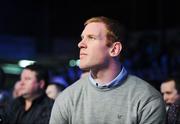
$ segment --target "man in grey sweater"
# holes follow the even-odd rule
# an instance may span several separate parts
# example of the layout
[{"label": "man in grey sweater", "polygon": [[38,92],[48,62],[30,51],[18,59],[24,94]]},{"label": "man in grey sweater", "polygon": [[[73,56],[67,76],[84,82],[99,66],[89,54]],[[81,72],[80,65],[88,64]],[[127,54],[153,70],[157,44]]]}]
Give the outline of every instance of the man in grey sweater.
[{"label": "man in grey sweater", "polygon": [[85,27],[81,35],[82,40],[79,42],[78,46],[80,49],[80,65],[79,65],[81,69],[89,69],[90,71],[89,75],[81,78],[76,82],[67,88],[59,95],[55,101],[52,111],[50,120],[50,124],[163,124],[165,117],[165,105],[161,95],[156,89],[143,80],[135,76],[130,75],[123,66],[118,59],[120,55],[122,48],[122,38],[121,36],[123,33],[117,21],[104,17],[94,17],[85,21]]}]

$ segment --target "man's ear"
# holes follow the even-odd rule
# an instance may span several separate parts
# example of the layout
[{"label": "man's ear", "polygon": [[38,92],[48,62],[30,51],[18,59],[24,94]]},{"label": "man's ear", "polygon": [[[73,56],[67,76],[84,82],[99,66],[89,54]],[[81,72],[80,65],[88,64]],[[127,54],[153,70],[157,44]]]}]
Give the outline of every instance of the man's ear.
[{"label": "man's ear", "polygon": [[118,56],[120,53],[122,49],[122,45],[121,42],[114,42],[110,48],[110,52],[109,50],[111,56],[114,57]]},{"label": "man's ear", "polygon": [[40,83],[40,88],[43,89],[45,88],[45,81],[44,80],[40,80],[39,85]]}]

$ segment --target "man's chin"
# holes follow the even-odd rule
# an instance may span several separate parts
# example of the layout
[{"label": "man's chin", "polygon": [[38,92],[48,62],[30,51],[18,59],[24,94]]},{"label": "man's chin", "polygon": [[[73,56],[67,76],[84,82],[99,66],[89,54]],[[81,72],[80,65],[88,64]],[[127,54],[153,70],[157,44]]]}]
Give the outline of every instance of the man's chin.
[{"label": "man's chin", "polygon": [[173,103],[166,103],[166,106],[169,106]]},{"label": "man's chin", "polygon": [[85,65],[81,64],[79,66],[80,69],[85,70],[89,70],[89,67]]},{"label": "man's chin", "polygon": [[29,97],[28,93],[23,93],[25,94],[22,94],[23,99],[24,98],[28,98]]}]

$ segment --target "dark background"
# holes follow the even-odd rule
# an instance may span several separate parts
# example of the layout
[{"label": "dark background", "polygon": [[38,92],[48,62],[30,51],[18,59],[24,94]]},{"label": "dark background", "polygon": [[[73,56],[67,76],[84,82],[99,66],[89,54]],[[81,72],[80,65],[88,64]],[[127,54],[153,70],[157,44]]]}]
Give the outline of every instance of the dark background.
[{"label": "dark background", "polygon": [[[35,37],[36,41],[35,45],[36,53],[34,54],[53,54],[53,46],[55,37],[59,37],[62,39],[73,39],[71,40],[66,40],[73,44],[74,42],[78,42],[80,34],[83,28],[83,24],[86,19],[93,16],[102,16],[100,15],[111,17],[119,20],[123,24],[125,25],[128,31],[158,30],[165,31],[170,28],[179,28],[180,18],[178,14],[179,10],[178,3],[174,1],[156,0],[125,0],[121,1],[117,0],[104,1],[100,0],[91,0],[87,1],[77,0],[76,1],[70,0],[41,0],[37,1],[33,0],[25,0],[27,1],[19,0],[7,0],[0,2],[0,35],[9,35]],[[73,51],[73,54],[77,54],[77,53]]]},{"label": "dark background", "polygon": [[77,37],[82,30],[83,22],[88,18],[94,16],[98,16],[102,15],[112,17],[117,19],[121,22],[126,25],[129,30],[140,30],[170,28],[179,26],[180,19],[178,15],[179,9],[177,1],[153,0],[130,0],[120,1],[116,0],[106,1],[91,0],[87,1],[75,0],[77,1],[69,0],[47,0],[43,1],[41,0],[37,1],[33,0],[25,0],[27,1],[19,0],[7,0],[0,2],[0,18],[1,16],[0,24],[1,28],[0,30],[1,34],[27,35],[30,36],[40,36],[47,33],[50,37],[59,36],[64,36],[68,37],[73,36]]}]

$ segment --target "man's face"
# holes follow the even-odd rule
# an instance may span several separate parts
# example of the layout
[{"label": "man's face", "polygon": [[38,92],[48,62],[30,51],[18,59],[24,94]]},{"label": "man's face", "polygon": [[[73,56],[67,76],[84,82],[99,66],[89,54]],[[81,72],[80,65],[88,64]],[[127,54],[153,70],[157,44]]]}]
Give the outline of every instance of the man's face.
[{"label": "man's face", "polygon": [[107,37],[106,39],[107,30],[104,24],[102,23],[97,23],[93,22],[95,23],[89,23],[84,29],[81,35],[82,40],[79,42],[78,46],[80,49],[80,56],[79,54],[80,60],[80,68],[84,69],[97,68],[97,67],[100,68],[107,65],[109,58],[110,58],[109,53],[109,47],[107,47]]},{"label": "man's face", "polygon": [[21,83],[22,89],[21,87],[22,92],[21,92],[23,97],[26,98],[33,98],[36,94],[37,96],[37,94],[41,88],[40,89],[41,85],[40,87],[40,82],[38,82],[36,76],[36,72],[32,71],[28,69],[24,69],[21,74]]},{"label": "man's face", "polygon": [[175,87],[175,83],[172,79],[172,81],[169,81],[162,83],[161,88],[161,92],[163,95],[164,100],[167,105],[169,105],[173,103],[177,100],[178,96],[178,93]]}]

